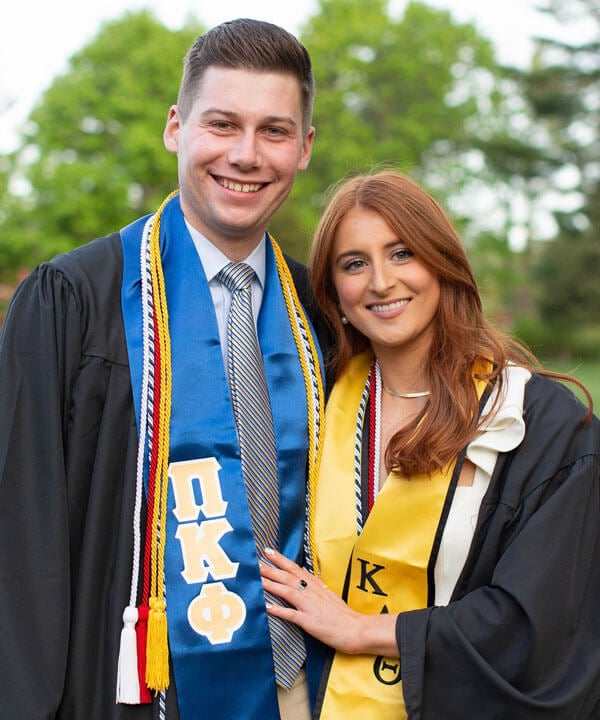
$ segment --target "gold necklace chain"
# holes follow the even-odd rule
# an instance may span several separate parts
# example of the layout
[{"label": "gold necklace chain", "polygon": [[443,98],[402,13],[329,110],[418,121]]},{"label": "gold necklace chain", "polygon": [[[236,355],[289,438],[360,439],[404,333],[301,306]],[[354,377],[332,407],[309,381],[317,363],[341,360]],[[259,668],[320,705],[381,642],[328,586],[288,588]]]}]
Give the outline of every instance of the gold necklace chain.
[{"label": "gold necklace chain", "polygon": [[407,399],[420,398],[428,396],[431,394],[431,390],[416,392],[411,392],[403,393],[394,391],[385,386],[382,381],[382,387],[385,392],[394,397]]}]

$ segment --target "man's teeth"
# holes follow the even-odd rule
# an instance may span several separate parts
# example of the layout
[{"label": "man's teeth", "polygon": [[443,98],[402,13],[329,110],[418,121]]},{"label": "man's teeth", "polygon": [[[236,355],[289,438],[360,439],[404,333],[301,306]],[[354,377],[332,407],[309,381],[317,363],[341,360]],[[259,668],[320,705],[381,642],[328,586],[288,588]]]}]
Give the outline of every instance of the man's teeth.
[{"label": "man's teeth", "polygon": [[232,182],[222,178],[219,182],[224,188],[232,190],[239,192],[255,192],[261,189],[262,185],[260,184],[250,184],[248,183],[244,184]]},{"label": "man's teeth", "polygon": [[389,310],[393,310],[401,307],[408,304],[409,300],[405,299],[407,300],[402,300],[396,301],[392,303],[382,304],[375,304],[370,306],[370,310],[377,312],[381,312]]}]

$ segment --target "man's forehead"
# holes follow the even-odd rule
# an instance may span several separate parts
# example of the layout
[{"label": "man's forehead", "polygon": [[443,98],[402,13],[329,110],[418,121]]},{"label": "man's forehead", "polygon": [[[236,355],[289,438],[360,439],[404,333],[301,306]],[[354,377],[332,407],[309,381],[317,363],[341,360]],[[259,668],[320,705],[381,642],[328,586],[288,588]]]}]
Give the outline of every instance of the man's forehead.
[{"label": "man's forehead", "polygon": [[293,119],[294,124],[298,121],[296,116],[302,114],[302,97],[299,82],[294,76],[288,73],[242,69],[223,68],[219,66],[210,66],[200,80],[195,102],[198,111],[204,114],[212,111],[242,115],[250,113],[260,113],[266,117]]}]

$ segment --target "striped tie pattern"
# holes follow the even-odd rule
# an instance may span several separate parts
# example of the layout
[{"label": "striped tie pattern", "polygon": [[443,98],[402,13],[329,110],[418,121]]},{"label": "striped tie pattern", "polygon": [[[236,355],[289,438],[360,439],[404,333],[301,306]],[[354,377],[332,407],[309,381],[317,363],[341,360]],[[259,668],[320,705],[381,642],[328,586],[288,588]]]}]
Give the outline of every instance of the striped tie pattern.
[{"label": "striped tie pattern", "polygon": [[[263,361],[258,342],[252,308],[251,284],[255,274],[253,269],[245,263],[231,262],[220,271],[217,278],[232,292],[231,305],[227,326],[227,357],[230,388],[240,447],[242,468],[258,554],[262,555],[265,547],[278,548],[279,490],[278,486],[277,457],[270,400],[265,377]],[[296,626],[269,615],[269,620],[276,679],[280,685],[290,688],[305,659],[306,653],[302,633]],[[269,602],[280,602],[269,595]]]}]

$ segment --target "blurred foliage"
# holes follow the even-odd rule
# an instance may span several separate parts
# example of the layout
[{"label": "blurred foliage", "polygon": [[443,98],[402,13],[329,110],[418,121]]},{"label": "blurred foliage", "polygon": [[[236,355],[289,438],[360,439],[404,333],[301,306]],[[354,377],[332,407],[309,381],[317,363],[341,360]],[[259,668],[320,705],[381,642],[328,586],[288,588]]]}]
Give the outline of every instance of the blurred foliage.
[{"label": "blurred foliage", "polygon": [[575,41],[569,43],[546,37],[538,37],[532,67],[520,75],[519,81],[539,127],[544,130],[548,156],[553,158],[557,171],[548,175],[558,197],[570,197],[572,208],[555,210],[557,231],[554,238],[541,246],[531,270],[530,281],[535,290],[537,314],[521,322],[529,328],[521,331],[528,341],[537,345],[538,351],[549,357],[572,357],[600,360],[600,189],[600,2],[596,0],[547,0],[538,4],[538,9],[556,20],[557,25],[567,26],[576,23],[581,31],[570,33]]},{"label": "blurred foliage", "polygon": [[147,12],[125,14],[122,19],[105,24],[91,43],[71,58],[67,72],[55,80],[34,109],[24,132],[22,149],[5,159],[19,194],[8,194],[1,223],[0,266],[1,271],[25,265],[30,267],[42,260],[125,225],[140,215],[151,211],[176,184],[176,158],[165,151],[161,139],[169,105],[176,102],[183,54],[201,29],[196,23],[179,31],[168,30]]},{"label": "blurred foliage", "polygon": [[[290,197],[274,217],[270,228],[286,251],[304,260],[329,187],[349,174],[379,166],[396,166],[422,182],[451,212],[472,258],[488,315],[506,329],[514,330],[542,356],[599,357],[598,327],[600,251],[600,0],[540,0],[536,5],[562,25],[584,18],[587,31],[576,46],[539,37],[531,68],[499,67],[491,43],[470,24],[455,22],[449,12],[410,1],[400,17],[391,16],[387,0],[321,0],[299,35],[311,52],[317,87],[314,121],[317,132],[310,169],[299,175]],[[26,125],[18,151],[0,157],[0,282],[0,310],[21,274],[44,259],[116,229],[154,209],[176,183],[176,159],[163,148],[162,133],[169,105],[176,101],[183,55],[203,26],[193,19],[180,30],[168,30],[147,11],[130,13],[101,27],[94,39],[71,58],[67,71],[41,96]],[[567,195],[578,201],[555,215],[555,238],[544,237],[538,225],[548,198]]]},{"label": "blurred foliage", "polygon": [[308,21],[300,38],[310,50],[317,86],[314,121],[317,132],[310,171],[298,177],[292,199],[275,218],[273,229],[286,228],[286,243],[302,258],[323,206],[325,190],[349,174],[379,165],[394,165],[424,181],[429,171],[439,177],[441,164],[449,168],[436,188],[442,196],[461,193],[467,174],[461,155],[470,147],[469,123],[476,125],[483,94],[492,105],[489,96],[478,81],[482,73],[489,77],[495,70],[492,45],[469,25],[454,24],[448,12],[412,1],[399,20],[390,17],[385,0],[321,0],[317,13]]},{"label": "blurred foliage", "polygon": [[[123,225],[137,215],[151,211],[176,181],[175,158],[164,150],[161,137],[167,110],[176,96],[183,54],[201,28],[197,26],[168,31],[147,12],[138,12],[103,26],[94,40],[71,59],[68,71],[54,82],[33,111],[20,150],[8,159],[10,175],[25,191],[12,202],[0,227],[3,238],[12,237],[11,243],[0,242],[0,271],[30,264]],[[462,168],[459,155],[469,146],[468,122],[476,123],[481,99],[474,76],[479,71],[494,72],[493,47],[469,25],[455,25],[447,12],[411,2],[400,20],[392,19],[383,0],[322,0],[315,15],[308,20],[301,37],[311,51],[318,89],[314,120],[317,136],[310,172],[301,173],[289,199],[273,219],[271,230],[288,251],[303,259],[322,206],[324,189],[349,172],[368,168],[375,163],[393,164],[422,175],[426,168],[454,162],[455,170],[438,189],[443,194],[460,191],[466,172],[457,177],[456,168]]]}]

